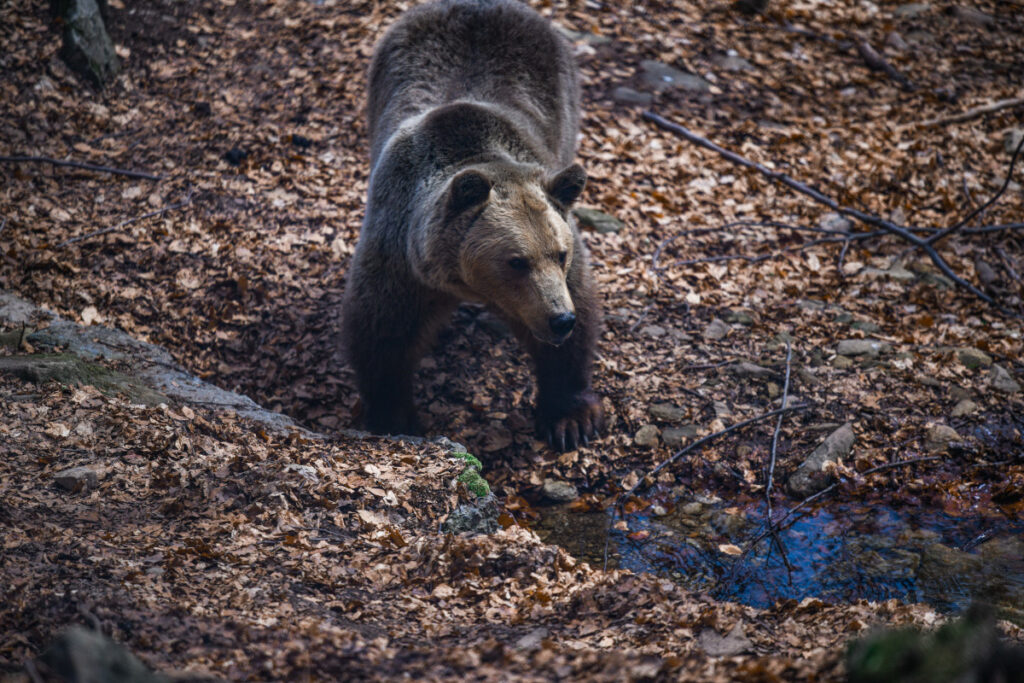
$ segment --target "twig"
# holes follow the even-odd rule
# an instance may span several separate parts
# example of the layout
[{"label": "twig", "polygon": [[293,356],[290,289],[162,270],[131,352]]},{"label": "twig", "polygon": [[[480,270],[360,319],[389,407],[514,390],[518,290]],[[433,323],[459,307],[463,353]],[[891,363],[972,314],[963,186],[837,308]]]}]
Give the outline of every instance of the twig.
[{"label": "twig", "polygon": [[622,501],[632,495],[646,479],[653,477],[666,467],[678,460],[682,456],[707,444],[721,437],[748,426],[781,414],[805,409],[811,406],[807,404],[801,404],[796,406],[781,408],[763,414],[734,424],[724,429],[697,440],[678,451],[669,458],[661,463],[647,474],[640,478],[636,484],[627,491],[619,495],[616,507],[620,507]]},{"label": "twig", "polygon": [[[772,507],[771,496],[777,456],[777,445],[784,417],[784,413],[779,413],[772,439],[770,451],[770,459],[767,471],[765,491],[765,495],[767,506],[767,515],[770,525],[772,517]],[[786,368],[781,407],[784,410],[787,406],[790,382],[792,353],[791,342],[787,339],[786,346]]]},{"label": "twig", "polygon": [[856,42],[856,46],[859,54],[869,68],[876,71],[882,71],[893,80],[900,84],[901,88],[907,91],[912,91],[916,88],[910,80],[896,69],[875,50],[867,41],[862,39]]},{"label": "twig", "polygon": [[158,181],[163,177],[142,172],[67,160],[60,160],[48,157],[38,156],[0,156],[0,162],[7,163],[47,163],[55,166],[70,167],[98,172],[149,180]]},{"label": "twig", "polygon": [[6,226],[7,222],[7,218],[6,217],[1,221],[0,222],[0,233],[2,233]]},{"label": "twig", "polygon": [[[748,551],[767,536],[774,532],[784,530],[788,525],[788,520],[800,510],[809,504],[833,491],[839,486],[840,482],[837,481],[818,492],[807,497],[787,512],[777,523],[773,523],[770,519],[766,530],[758,534],[748,545]],[[942,460],[937,456],[927,456],[925,457],[915,458],[888,463],[857,473],[861,477],[888,469],[927,461]]]},{"label": "twig", "polygon": [[70,238],[57,245],[57,248],[62,248],[74,243],[113,232],[135,222],[159,215],[161,215],[169,211],[184,207],[191,202],[192,192],[190,190],[185,199],[177,203],[165,206],[161,208],[133,218],[127,219],[115,225],[78,236]]},{"label": "twig", "polygon": [[921,248],[939,269],[944,274],[958,285],[990,305],[996,305],[993,298],[956,274],[927,239],[917,236],[907,228],[862,211],[841,205],[835,200],[785,174],[768,168],[762,164],[751,161],[712,142],[678,124],[672,122],[651,111],[646,111],[641,115],[644,119],[697,145],[715,152],[724,158],[738,165],[755,170],[773,181],[777,182],[826,206],[837,212],[901,237],[916,247]]},{"label": "twig", "polygon": [[1011,278],[1017,281],[1021,281],[1021,277],[1013,267],[1012,263],[1005,252],[1001,247],[996,247],[995,252],[1000,258],[1004,267]]},{"label": "twig", "polygon": [[962,122],[1004,109],[1024,105],[1024,97],[1015,97],[1001,100],[973,108],[955,115],[943,117],[939,117],[905,125],[903,128],[918,127],[931,127]]}]

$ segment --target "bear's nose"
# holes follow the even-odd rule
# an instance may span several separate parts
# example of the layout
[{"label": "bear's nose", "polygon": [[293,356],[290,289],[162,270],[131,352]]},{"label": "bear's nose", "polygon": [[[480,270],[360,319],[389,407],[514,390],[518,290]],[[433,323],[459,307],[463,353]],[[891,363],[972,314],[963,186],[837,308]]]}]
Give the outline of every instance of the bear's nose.
[{"label": "bear's nose", "polygon": [[557,335],[562,337],[566,336],[573,330],[576,320],[576,316],[572,313],[564,313],[554,316],[549,319],[549,325],[552,332]]}]

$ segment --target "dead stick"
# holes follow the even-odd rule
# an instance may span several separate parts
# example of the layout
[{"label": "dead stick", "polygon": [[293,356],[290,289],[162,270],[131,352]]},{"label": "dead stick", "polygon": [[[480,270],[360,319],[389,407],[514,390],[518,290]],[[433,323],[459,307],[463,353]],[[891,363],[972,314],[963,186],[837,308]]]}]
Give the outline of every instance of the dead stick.
[{"label": "dead stick", "polygon": [[1015,97],[1001,100],[973,108],[955,115],[934,118],[919,122],[908,124],[902,128],[919,127],[931,127],[967,121],[987,114],[992,113],[1008,108],[1024,105],[1024,97]]},{"label": "dead stick", "polygon": [[115,225],[78,236],[70,238],[57,245],[57,248],[62,248],[71,244],[116,231],[128,225],[141,220],[163,214],[169,211],[184,207],[191,202],[191,192],[183,201],[169,205],[142,215],[127,219]]},{"label": "dead stick", "polygon": [[155,181],[160,181],[161,177],[142,172],[67,160],[60,160],[48,157],[36,156],[0,156],[0,162],[7,163],[46,163],[56,166],[77,168],[86,170],[143,179]]},{"label": "dead stick", "polygon": [[881,218],[852,208],[846,207],[815,189],[780,172],[770,169],[759,163],[751,161],[712,142],[678,124],[672,122],[651,111],[646,111],[641,115],[644,119],[697,145],[715,152],[724,158],[738,165],[755,170],[773,180],[830,208],[834,211],[899,236],[916,247],[921,248],[941,271],[958,285],[987,303],[995,306],[995,301],[988,295],[956,274],[928,241],[914,234],[906,228]]},{"label": "dead stick", "polygon": [[882,71],[901,86],[905,91],[911,91],[915,89],[913,83],[904,75],[897,70],[886,60],[865,40],[861,39],[856,44],[858,52],[865,63],[870,69],[877,71]]},{"label": "dead stick", "polygon": [[[784,417],[784,413],[779,413],[771,444],[769,465],[767,471],[765,493],[767,508],[767,516],[770,524],[772,517],[772,507],[771,496],[777,456],[777,445]],[[786,348],[786,368],[781,407],[784,410],[787,406],[790,382],[792,353],[791,342],[787,339]]]}]

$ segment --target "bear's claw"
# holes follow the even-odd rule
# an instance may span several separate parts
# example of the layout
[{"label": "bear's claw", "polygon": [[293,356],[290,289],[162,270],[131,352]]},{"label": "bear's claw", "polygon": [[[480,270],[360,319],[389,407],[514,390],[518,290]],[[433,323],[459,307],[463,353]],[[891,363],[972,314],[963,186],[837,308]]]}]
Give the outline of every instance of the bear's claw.
[{"label": "bear's claw", "polygon": [[575,395],[571,400],[545,410],[541,410],[538,416],[538,436],[553,448],[562,451],[574,450],[580,446],[589,444],[590,439],[597,438],[604,428],[604,411],[600,400],[591,390]]}]

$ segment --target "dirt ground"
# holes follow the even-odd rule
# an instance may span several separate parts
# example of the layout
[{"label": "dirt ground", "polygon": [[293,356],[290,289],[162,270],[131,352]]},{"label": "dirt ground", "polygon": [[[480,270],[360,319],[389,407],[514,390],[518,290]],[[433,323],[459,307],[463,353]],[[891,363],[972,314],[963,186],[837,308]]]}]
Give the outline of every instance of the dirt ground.
[{"label": "dirt ground", "polygon": [[[586,232],[606,315],[594,380],[610,416],[608,435],[589,447],[558,455],[533,438],[530,366],[502,325],[480,308],[460,308],[418,373],[417,401],[429,435],[446,435],[480,458],[494,493],[518,519],[528,519],[546,477],[571,482],[597,506],[673,454],[673,445],[635,441],[654,404],[672,403],[701,436],[779,406],[788,340],[793,354],[789,402],[809,406],[786,417],[779,441],[777,487],[822,438],[822,426],[852,422],[858,441],[841,469],[850,482],[836,493],[1020,519],[1024,490],[1021,322],[1024,258],[1019,231],[956,234],[939,243],[940,255],[1009,312],[951,285],[930,260],[892,235],[807,246],[837,224],[829,209],[657,128],[612,93],[621,86],[644,92],[643,61],[654,60],[705,78],[699,91],[665,87],[649,108],[745,156],[804,181],[845,204],[906,226],[949,227],[997,192],[1007,175],[1021,106],[957,122],[917,125],[1021,94],[1024,14],[1013,2],[921,5],[773,2],[766,13],[750,17],[723,3],[641,3],[532,2],[574,35],[583,74],[584,112],[580,157],[591,178],[582,201],[624,221],[618,233]],[[436,526],[469,493],[452,483],[461,468],[431,447],[341,438],[321,444],[281,436],[201,407],[143,408],[81,388],[37,387],[0,377],[3,547],[0,670],[13,673],[64,625],[89,614],[154,667],[281,680],[410,675],[623,678],[687,673],[710,681],[839,677],[840,644],[872,623],[937,619],[921,606],[781,604],[769,611],[713,602],[662,581],[584,566],[515,525],[491,537],[441,537]],[[110,28],[125,70],[103,93],[85,88],[57,57],[59,42],[42,6],[16,2],[0,7],[0,153],[71,159],[158,174],[158,182],[38,164],[0,164],[0,286],[78,322],[113,326],[167,349],[188,370],[328,435],[359,425],[353,378],[338,356],[339,301],[361,219],[367,174],[364,73],[374,42],[409,2],[111,2]],[[722,496],[762,496],[773,422],[730,435],[666,469],[658,484]],[[52,486],[54,472],[86,461],[110,470],[94,491],[71,494]],[[1024,207],[1019,168],[1005,192],[973,225],[1020,222]],[[744,656],[712,658],[699,635],[730,632],[739,621],[752,644]],[[865,39],[902,77],[871,69],[855,45]],[[941,457],[859,478],[855,471],[936,454]],[[867,339],[879,344],[868,354],[838,353],[840,342]],[[953,428],[957,437],[928,441],[936,423]],[[741,360],[768,370],[759,376],[736,371]]]}]

